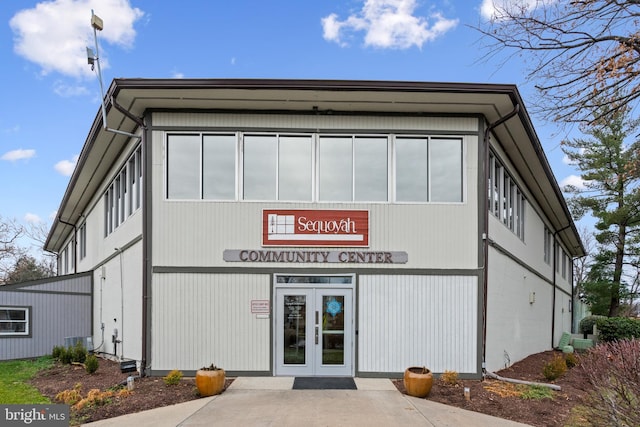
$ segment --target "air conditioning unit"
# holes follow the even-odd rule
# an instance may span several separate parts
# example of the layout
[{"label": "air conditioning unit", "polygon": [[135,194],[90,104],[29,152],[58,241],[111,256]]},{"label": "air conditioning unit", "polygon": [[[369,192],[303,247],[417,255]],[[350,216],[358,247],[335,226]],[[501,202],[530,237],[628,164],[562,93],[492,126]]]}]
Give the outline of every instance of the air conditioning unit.
[{"label": "air conditioning unit", "polygon": [[81,343],[83,347],[87,350],[93,350],[93,340],[91,336],[78,336],[74,337],[65,337],[64,339],[66,348],[73,347],[79,342]]}]

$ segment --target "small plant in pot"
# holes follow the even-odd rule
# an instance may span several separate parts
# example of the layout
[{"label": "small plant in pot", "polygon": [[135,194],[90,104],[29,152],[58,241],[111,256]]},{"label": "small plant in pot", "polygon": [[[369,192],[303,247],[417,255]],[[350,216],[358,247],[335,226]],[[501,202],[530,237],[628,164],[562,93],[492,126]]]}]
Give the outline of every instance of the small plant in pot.
[{"label": "small plant in pot", "polygon": [[411,396],[423,398],[428,396],[431,390],[433,382],[433,376],[430,370],[424,367],[408,367],[404,373],[404,386],[407,394]]},{"label": "small plant in pot", "polygon": [[226,376],[224,370],[212,364],[210,366],[202,368],[198,370],[197,369],[195,381],[200,396],[205,397],[220,394],[224,388]]}]

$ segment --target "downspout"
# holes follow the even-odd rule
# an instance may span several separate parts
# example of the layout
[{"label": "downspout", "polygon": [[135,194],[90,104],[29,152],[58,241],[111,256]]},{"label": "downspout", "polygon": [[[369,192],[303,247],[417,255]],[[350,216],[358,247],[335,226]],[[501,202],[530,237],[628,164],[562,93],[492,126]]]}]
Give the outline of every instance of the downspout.
[{"label": "downspout", "polygon": [[490,143],[489,139],[491,131],[519,113],[520,109],[520,104],[516,104],[513,110],[504,116],[492,123],[485,129],[483,141],[484,147],[484,156],[483,179],[482,185],[484,197],[484,229],[482,234],[484,255],[483,253],[483,279],[482,338],[482,367],[483,373],[486,369],[486,348],[487,326],[487,306],[488,284],[488,260],[489,238],[489,216],[488,185],[489,173],[488,169],[489,165]]},{"label": "downspout", "polygon": [[142,341],[141,350],[142,356],[140,370],[140,374],[142,377],[146,376],[148,358],[150,350],[149,339],[150,311],[148,301],[150,299],[151,277],[152,277],[150,264],[151,260],[151,201],[147,199],[151,197],[151,148],[147,146],[148,137],[147,133],[148,129],[143,121],[142,125],[143,129],[141,141],[142,153],[141,163],[143,182],[141,187],[142,205],[142,282]]},{"label": "downspout", "polygon": [[75,224],[67,222],[61,219],[60,215],[58,218],[58,222],[73,227],[74,232],[73,237],[73,265],[74,263],[73,272],[74,274],[77,273],[77,246],[76,248],[77,242],[77,229]]},{"label": "downspout", "polygon": [[557,262],[557,249],[556,238],[559,233],[571,227],[570,225],[569,225],[557,230],[553,234],[553,243],[552,282],[553,289],[552,302],[552,308],[551,331],[551,348],[554,349],[555,335],[555,306],[556,308],[557,270],[558,267]]}]

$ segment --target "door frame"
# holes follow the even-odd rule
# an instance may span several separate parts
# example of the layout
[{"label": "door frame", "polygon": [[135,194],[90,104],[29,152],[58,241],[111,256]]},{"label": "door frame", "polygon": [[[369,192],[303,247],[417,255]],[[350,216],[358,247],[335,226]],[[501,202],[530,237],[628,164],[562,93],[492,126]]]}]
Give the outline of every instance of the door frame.
[{"label": "door frame", "polygon": [[[305,373],[302,368],[300,375],[309,376],[355,376],[356,356],[355,352],[356,346],[356,296],[355,287],[356,277],[355,273],[335,274],[328,274],[274,273],[273,278],[273,314],[272,325],[274,333],[273,338],[272,355],[273,359],[272,366],[274,376],[294,376],[295,369],[282,371],[277,357],[283,355],[278,350],[281,345],[282,333],[278,330],[279,324],[278,319],[282,314],[278,296],[280,291],[288,289],[315,293],[320,289],[324,291],[332,289],[350,291],[350,301],[344,301],[350,305],[345,307],[345,312],[351,312],[351,319],[345,319],[345,335],[351,339],[345,340],[345,348],[348,344],[348,351],[345,351],[345,357],[349,359],[344,361],[346,366],[340,373],[332,374],[330,368],[323,368],[324,373]],[[322,282],[322,278],[338,278],[340,277],[349,278],[348,283],[340,283]],[[313,355],[312,366],[307,369],[315,372],[318,365],[319,351],[312,351]],[[278,277],[300,278],[300,281],[290,282],[278,282]],[[307,319],[314,317],[315,305],[307,315]],[[305,282],[305,278],[310,281]]]}]

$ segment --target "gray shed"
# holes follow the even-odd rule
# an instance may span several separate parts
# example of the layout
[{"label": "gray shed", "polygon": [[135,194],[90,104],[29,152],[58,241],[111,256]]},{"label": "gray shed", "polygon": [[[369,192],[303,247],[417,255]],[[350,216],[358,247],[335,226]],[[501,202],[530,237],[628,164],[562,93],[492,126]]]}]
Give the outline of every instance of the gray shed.
[{"label": "gray shed", "polygon": [[88,337],[92,335],[91,327],[92,309],[92,273],[82,273],[71,275],[61,276],[9,285],[0,286],[0,360],[19,359],[37,357],[51,353],[52,348],[57,345],[65,345],[65,339],[74,337],[66,343],[76,341],[78,337]]}]

